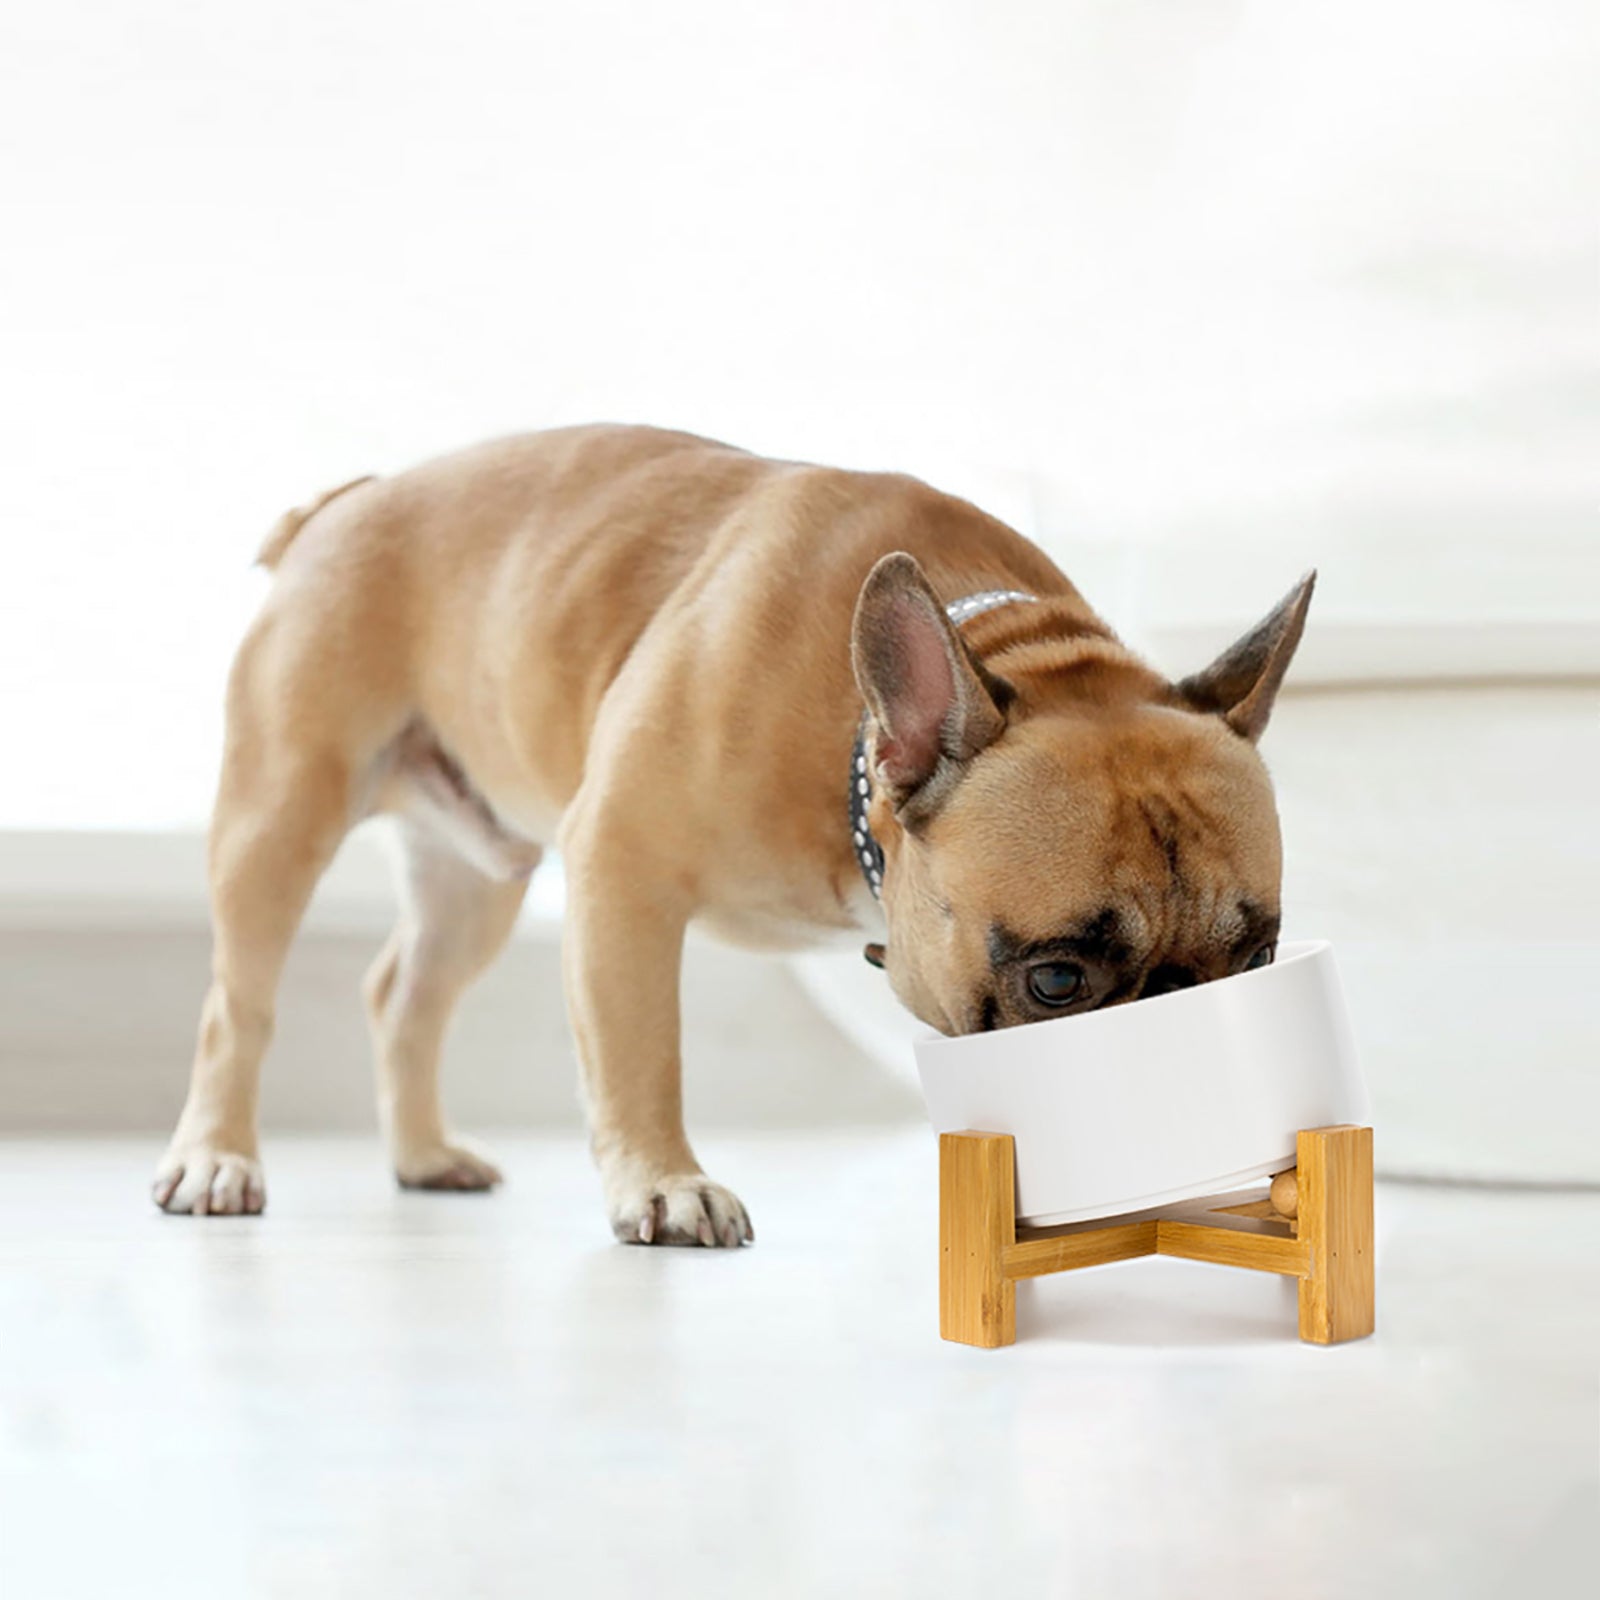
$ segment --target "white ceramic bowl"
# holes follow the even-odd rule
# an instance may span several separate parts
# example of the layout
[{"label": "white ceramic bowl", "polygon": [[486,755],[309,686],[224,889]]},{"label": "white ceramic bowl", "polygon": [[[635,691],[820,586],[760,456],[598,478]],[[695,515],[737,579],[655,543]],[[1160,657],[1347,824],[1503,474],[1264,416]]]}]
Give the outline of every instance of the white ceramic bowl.
[{"label": "white ceramic bowl", "polygon": [[983,1034],[926,1037],[914,1046],[924,1095],[935,1132],[970,1129],[1011,1134],[1016,1139],[1017,1217],[1032,1224],[1071,1222],[1119,1214],[1226,1191],[1294,1165],[1298,1129],[1341,1123],[1366,1124],[1371,1114],[1332,950],[1326,941],[1284,944],[1270,967],[1118,1007]]}]

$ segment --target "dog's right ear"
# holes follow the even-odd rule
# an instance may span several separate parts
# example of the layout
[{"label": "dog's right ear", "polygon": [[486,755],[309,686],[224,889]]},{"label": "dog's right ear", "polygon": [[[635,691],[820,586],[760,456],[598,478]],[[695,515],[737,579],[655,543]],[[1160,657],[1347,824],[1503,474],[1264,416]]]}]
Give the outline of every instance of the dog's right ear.
[{"label": "dog's right ear", "polygon": [[1009,684],[987,671],[967,649],[917,561],[908,553],[896,552],[880,558],[865,580],[855,608],[852,633],[852,664],[858,687],[878,730],[874,746],[875,776],[899,810],[914,801],[914,815],[929,815],[959,777],[962,765],[998,738],[1005,726],[1005,707],[1014,695]]}]

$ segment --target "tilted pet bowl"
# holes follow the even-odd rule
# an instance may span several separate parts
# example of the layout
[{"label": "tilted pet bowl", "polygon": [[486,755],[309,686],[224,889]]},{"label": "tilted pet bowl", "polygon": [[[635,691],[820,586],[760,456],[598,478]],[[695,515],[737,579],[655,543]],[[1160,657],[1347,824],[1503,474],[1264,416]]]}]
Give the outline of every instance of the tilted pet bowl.
[{"label": "tilted pet bowl", "polygon": [[[1370,1110],[1331,948],[1327,943],[1285,944],[1274,965],[1125,1006],[989,1033],[919,1040],[915,1053],[930,1118],[941,1139],[942,1320],[946,1337],[988,1345],[1012,1342],[1015,1278],[1148,1253],[1177,1254],[1288,1273],[1301,1278],[1301,1337],[1324,1343],[1362,1336],[1372,1328]],[[1223,1192],[1294,1169],[1298,1178],[1275,1183],[1272,1202]]]}]

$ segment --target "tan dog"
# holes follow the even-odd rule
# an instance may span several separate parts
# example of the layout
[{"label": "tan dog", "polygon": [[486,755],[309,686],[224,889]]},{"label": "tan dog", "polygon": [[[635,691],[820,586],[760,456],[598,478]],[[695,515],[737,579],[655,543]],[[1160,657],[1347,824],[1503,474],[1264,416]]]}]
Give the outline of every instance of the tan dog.
[{"label": "tan dog", "polygon": [[[393,815],[404,840],[401,919],[366,982],[385,1124],[403,1185],[480,1189],[498,1181],[491,1163],[448,1132],[437,1097],[439,1043],[458,995],[505,943],[542,846],[559,845],[569,884],[563,972],[597,1159],[613,1230],[625,1241],[735,1245],[752,1237],[743,1205],[701,1172],[681,1123],[678,995],[681,946],[691,920],[741,944],[782,950],[850,931],[885,943],[889,982],[916,1015],[948,1032],[1003,1026],[1138,997],[1270,960],[1278,922],[1280,847],[1272,790],[1255,747],[1304,624],[1311,579],[1212,667],[1174,687],[1130,654],[1039,549],[974,507],[909,479],[773,461],[680,433],[601,425],[497,441],[388,479],[362,479],[283,519],[261,554],[277,577],[230,676],[226,747],[209,851],[216,948],[188,1099],[154,1187],[162,1208],[192,1214],[258,1212],[265,1201],[256,1132],[257,1085],[284,958],[314,886],[347,832],[366,816]],[[865,811],[853,837],[846,779]],[[950,620],[944,603],[985,595]]]}]

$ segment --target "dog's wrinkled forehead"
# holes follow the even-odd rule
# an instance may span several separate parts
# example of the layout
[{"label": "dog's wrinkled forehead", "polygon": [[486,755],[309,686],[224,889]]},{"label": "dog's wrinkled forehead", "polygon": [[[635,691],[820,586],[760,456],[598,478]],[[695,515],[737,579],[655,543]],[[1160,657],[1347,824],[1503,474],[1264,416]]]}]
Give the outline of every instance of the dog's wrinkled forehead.
[{"label": "dog's wrinkled forehead", "polygon": [[1174,726],[1157,717],[1148,728],[1102,735],[1078,727],[1026,729],[974,765],[970,786],[929,834],[947,902],[967,923],[982,926],[984,941],[1019,947],[1050,941],[1111,967],[1196,951],[1219,960],[1277,916],[1281,853],[1270,783],[1254,749],[1225,730]]}]

